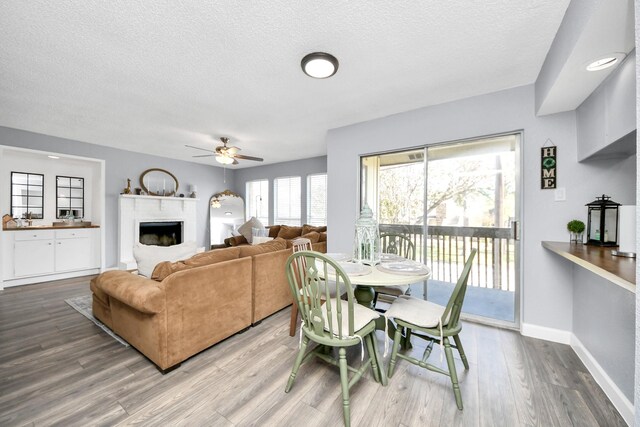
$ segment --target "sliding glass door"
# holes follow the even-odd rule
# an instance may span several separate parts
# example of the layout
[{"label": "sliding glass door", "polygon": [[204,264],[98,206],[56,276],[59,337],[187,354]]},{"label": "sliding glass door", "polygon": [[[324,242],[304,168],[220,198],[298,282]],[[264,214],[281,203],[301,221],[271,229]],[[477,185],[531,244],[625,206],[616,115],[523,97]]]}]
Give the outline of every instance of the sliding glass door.
[{"label": "sliding glass door", "polygon": [[518,248],[513,231],[518,218],[519,192],[518,174],[520,133],[436,145],[403,151],[362,157],[361,193],[363,202],[368,203],[376,215],[380,225],[380,232],[401,234],[409,238],[416,246],[416,258],[432,268],[432,276],[427,285],[418,284],[412,285],[411,294],[445,305],[472,247],[478,249],[463,310],[466,315],[494,323],[517,324],[518,306]]}]

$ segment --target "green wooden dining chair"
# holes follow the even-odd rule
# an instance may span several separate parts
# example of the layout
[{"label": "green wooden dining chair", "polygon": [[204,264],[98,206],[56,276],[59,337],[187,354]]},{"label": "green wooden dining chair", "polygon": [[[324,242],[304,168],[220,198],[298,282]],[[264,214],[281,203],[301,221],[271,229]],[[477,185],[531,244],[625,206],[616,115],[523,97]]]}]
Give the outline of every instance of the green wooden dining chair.
[{"label": "green wooden dining chair", "polygon": [[[344,424],[350,426],[350,405],[349,390],[360,379],[367,369],[372,368],[374,380],[386,385],[386,376],[378,355],[375,335],[376,321],[380,314],[357,303],[348,276],[339,264],[321,253],[310,251],[302,251],[291,254],[286,263],[286,272],[291,292],[298,307],[302,320],[300,330],[300,347],[284,392],[289,392],[293,386],[299,367],[313,357],[317,357],[339,368],[342,393]],[[348,366],[346,356],[346,347],[360,346],[362,364],[358,369]],[[331,291],[335,287],[329,282],[334,282],[338,286],[342,285],[346,291],[346,300],[331,296]],[[338,348],[338,359],[334,358],[331,353],[332,348]],[[310,340],[318,345],[307,353]],[[364,360],[364,349],[366,345],[368,357]],[[350,371],[354,375],[349,379]]]},{"label": "green wooden dining chair", "polygon": [[[401,234],[391,233],[381,233],[380,238],[380,245],[381,253],[394,254],[411,260],[415,260],[416,253],[414,243],[407,237]],[[392,286],[376,287],[373,302],[373,307],[375,308],[379,295],[384,295],[396,298],[401,295],[407,294],[410,290],[410,285],[400,285],[398,286]]]},{"label": "green wooden dining chair", "polygon": [[[477,249],[472,249],[446,307],[413,297],[403,296],[395,300],[385,315],[389,319],[393,319],[397,324],[388,373],[388,377],[392,377],[398,357],[426,369],[449,376],[452,384],[456,403],[459,409],[463,410],[463,404],[452,349],[456,348],[467,371],[469,366],[459,335],[462,329],[460,321],[460,315],[467,287],[470,272]],[[398,352],[403,330],[406,330],[406,336],[417,337],[429,341],[422,358],[418,359]],[[444,348],[448,371],[426,362],[436,341]],[[450,337],[454,339],[455,345],[450,344]]]}]

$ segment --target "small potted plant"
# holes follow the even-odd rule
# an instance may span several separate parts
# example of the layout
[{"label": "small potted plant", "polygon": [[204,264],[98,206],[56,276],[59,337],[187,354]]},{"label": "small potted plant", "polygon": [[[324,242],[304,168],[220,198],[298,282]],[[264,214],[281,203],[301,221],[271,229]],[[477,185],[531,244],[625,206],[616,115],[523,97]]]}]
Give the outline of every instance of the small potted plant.
[{"label": "small potted plant", "polygon": [[583,233],[585,229],[585,223],[579,220],[572,220],[567,224],[567,228],[570,233],[570,243],[583,243]]}]

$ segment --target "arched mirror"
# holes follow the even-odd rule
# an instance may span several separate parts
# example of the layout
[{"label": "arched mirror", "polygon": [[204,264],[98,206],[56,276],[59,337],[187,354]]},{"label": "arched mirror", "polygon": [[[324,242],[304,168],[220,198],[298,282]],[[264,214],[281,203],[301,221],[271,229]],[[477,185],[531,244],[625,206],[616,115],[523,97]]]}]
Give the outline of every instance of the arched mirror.
[{"label": "arched mirror", "polygon": [[179,184],[177,178],[171,173],[163,169],[155,168],[147,170],[140,175],[140,184],[143,190],[148,194],[154,196],[172,196],[177,194]]},{"label": "arched mirror", "polygon": [[234,230],[245,222],[245,212],[244,201],[239,195],[228,190],[223,192],[214,194],[210,200],[210,245],[219,245],[224,243],[224,239],[231,237]]}]

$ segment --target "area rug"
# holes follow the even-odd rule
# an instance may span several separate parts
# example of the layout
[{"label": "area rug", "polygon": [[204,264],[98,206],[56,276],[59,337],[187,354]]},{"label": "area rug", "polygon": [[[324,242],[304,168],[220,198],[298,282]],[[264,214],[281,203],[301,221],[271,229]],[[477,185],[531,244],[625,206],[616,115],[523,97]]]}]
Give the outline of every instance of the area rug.
[{"label": "area rug", "polygon": [[92,298],[90,294],[85,296],[76,297],[65,300],[65,302],[77,311],[95,324],[118,342],[126,347],[130,346],[128,343],[118,336],[101,322],[93,316],[92,309]]}]

